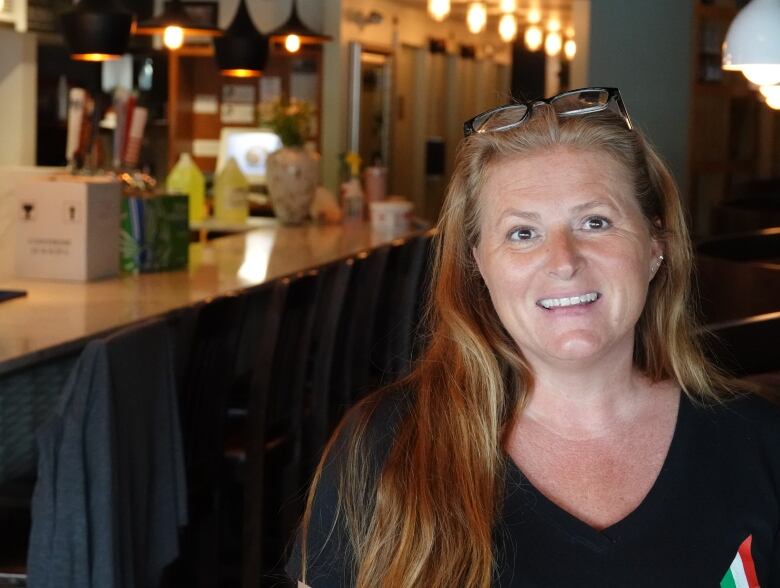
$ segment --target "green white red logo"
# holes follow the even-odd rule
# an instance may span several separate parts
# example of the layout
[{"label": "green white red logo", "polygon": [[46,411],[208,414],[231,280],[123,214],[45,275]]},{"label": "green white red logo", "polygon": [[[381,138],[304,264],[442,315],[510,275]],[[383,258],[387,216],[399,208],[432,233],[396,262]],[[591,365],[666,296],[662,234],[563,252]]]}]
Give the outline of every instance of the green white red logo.
[{"label": "green white red logo", "polygon": [[760,588],[751,551],[752,539],[752,535],[749,535],[741,544],[735,557],[726,573],[720,583],[720,588]]}]

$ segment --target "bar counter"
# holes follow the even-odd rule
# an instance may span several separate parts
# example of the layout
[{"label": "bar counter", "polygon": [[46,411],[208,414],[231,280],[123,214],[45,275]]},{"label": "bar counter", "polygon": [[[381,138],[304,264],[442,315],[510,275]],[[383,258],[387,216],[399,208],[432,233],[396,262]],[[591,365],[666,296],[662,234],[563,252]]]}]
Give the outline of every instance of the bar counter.
[{"label": "bar counter", "polygon": [[124,326],[208,299],[215,296],[237,291],[324,265],[423,231],[425,226],[418,223],[407,231],[377,234],[368,224],[283,226],[272,219],[259,222],[260,226],[248,232],[190,245],[189,267],[185,270],[124,276],[96,282],[82,283],[11,279],[0,279],[0,289],[21,289],[27,291],[27,296],[0,303],[0,375],[79,349],[88,340]]}]

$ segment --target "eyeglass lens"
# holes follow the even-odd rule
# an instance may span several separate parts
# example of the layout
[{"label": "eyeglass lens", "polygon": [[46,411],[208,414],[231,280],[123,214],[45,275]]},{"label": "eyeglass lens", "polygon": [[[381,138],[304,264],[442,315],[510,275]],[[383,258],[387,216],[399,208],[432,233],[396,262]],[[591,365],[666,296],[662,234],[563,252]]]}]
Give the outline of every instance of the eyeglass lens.
[{"label": "eyeglass lens", "polygon": [[528,109],[525,104],[516,104],[494,111],[485,113],[476,118],[473,123],[474,130],[478,132],[489,132],[501,130],[511,127],[521,121],[526,115]]},{"label": "eyeglass lens", "polygon": [[606,90],[587,90],[583,91],[564,94],[553,98],[550,102],[558,115],[573,115],[602,110],[608,105],[609,99],[609,92]]}]

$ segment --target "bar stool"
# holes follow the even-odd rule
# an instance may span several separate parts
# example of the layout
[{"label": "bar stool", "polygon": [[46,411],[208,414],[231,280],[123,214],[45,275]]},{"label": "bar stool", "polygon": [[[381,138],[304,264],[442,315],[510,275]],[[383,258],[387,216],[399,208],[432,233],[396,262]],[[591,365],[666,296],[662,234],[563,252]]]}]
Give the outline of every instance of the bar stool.
[{"label": "bar stool", "polygon": [[184,532],[184,554],[173,573],[177,582],[193,586],[214,586],[219,584],[220,563],[221,493],[224,476],[224,446],[227,399],[236,379],[236,360],[246,306],[246,295],[231,294],[208,301],[198,308],[180,402],[189,500],[191,507],[190,522]]},{"label": "bar stool", "polygon": [[379,294],[373,340],[371,347],[371,365],[372,387],[378,387],[398,379],[409,372],[413,359],[413,341],[417,324],[419,306],[425,261],[429,245],[429,236],[419,234],[391,247]]},{"label": "bar stool", "polygon": [[335,359],[331,385],[330,417],[332,426],[336,424],[346,410],[369,390],[371,385],[370,362],[372,342],[381,284],[391,246],[387,245],[359,255],[354,258],[351,274],[344,301],[344,312],[341,317],[337,339],[341,344],[341,351]]},{"label": "bar stool", "polygon": [[278,318],[278,333],[272,346],[270,340],[259,345],[249,393],[247,420],[246,478],[245,495],[243,567],[243,586],[257,586],[263,574],[279,574],[286,558],[286,549],[301,512],[302,502],[298,498],[302,495],[301,466],[302,436],[301,432],[304,392],[307,380],[307,363],[314,323],[320,277],[319,272],[311,271],[283,280],[284,300]]},{"label": "bar stool", "polygon": [[186,489],[170,332],[162,318],[123,329],[102,340],[88,343],[71,373],[53,415],[38,429],[39,456],[37,481],[32,504],[32,527],[27,569],[30,584],[38,587],[159,585],[165,568],[179,553],[178,532],[187,519]]}]

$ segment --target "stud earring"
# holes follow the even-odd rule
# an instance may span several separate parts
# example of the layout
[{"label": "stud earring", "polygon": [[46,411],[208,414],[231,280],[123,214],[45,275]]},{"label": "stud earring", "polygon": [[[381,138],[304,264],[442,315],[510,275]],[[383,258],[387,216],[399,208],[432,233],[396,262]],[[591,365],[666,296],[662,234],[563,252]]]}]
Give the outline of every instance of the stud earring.
[{"label": "stud earring", "polygon": [[660,267],[664,259],[664,255],[659,255],[656,262],[653,266],[651,270],[651,275],[654,275]]}]

